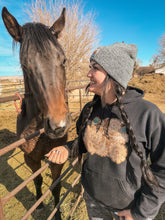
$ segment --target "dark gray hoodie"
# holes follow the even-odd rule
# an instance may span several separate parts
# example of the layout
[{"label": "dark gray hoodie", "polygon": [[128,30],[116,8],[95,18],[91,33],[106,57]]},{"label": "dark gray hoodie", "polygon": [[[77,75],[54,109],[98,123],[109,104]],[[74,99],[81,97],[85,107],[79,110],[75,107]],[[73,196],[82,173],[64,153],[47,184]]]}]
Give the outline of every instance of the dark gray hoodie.
[{"label": "dark gray hoodie", "polygon": [[143,99],[144,94],[142,90],[132,87],[128,87],[122,101],[129,120],[134,132],[139,147],[146,159],[150,156],[150,166],[152,171],[159,183],[159,188],[155,189],[151,189],[145,182],[142,177],[141,165],[141,161],[134,150],[129,146],[129,138],[119,110],[115,103],[111,105],[107,105],[103,110],[100,99],[95,97],[96,102],[88,120],[85,128],[81,134],[79,132],[81,126],[85,119],[87,113],[91,107],[91,103],[87,103],[83,109],[77,122],[77,132],[79,135],[79,149],[80,153],[84,153],[88,152],[87,158],[84,162],[82,169],[82,184],[89,195],[93,197],[94,199],[115,211],[130,209],[134,220],[141,220],[149,218],[153,219],[157,214],[162,204],[165,200],[165,118],[162,112],[153,104]]}]

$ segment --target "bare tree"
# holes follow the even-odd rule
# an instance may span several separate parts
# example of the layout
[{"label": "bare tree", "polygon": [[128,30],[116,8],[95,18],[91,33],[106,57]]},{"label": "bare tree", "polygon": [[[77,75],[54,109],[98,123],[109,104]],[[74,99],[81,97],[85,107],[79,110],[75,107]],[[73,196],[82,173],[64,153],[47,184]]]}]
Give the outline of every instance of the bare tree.
[{"label": "bare tree", "polygon": [[140,58],[137,58],[136,61],[138,67],[142,66],[143,62]]},{"label": "bare tree", "polygon": [[134,66],[132,77],[135,77],[137,75],[137,71],[141,65],[142,64],[142,60],[138,58],[137,58],[135,63]]},{"label": "bare tree", "polygon": [[158,40],[159,44],[158,54],[154,55],[153,58],[153,63],[155,67],[156,65],[156,68],[161,68],[159,67],[165,66],[165,35],[162,35],[161,39]]},{"label": "bare tree", "polygon": [[27,10],[27,13],[33,21],[43,23],[49,26],[51,26],[54,20],[56,20],[61,12],[63,7],[66,7],[66,25],[61,37],[59,40],[65,52],[67,60],[66,65],[66,74],[68,80],[72,80],[83,79],[86,75],[86,71],[89,64],[89,57],[93,51],[98,45],[99,41],[99,31],[97,26],[94,22],[95,17],[91,11],[85,14],[84,15],[82,2],[65,0],[54,0],[56,1],[50,0],[49,1],[43,0],[36,0],[32,4],[30,10]]},{"label": "bare tree", "polygon": [[159,55],[158,54],[154,54],[151,59],[152,65],[155,69],[160,68],[160,64],[159,61],[160,63],[159,59]]}]

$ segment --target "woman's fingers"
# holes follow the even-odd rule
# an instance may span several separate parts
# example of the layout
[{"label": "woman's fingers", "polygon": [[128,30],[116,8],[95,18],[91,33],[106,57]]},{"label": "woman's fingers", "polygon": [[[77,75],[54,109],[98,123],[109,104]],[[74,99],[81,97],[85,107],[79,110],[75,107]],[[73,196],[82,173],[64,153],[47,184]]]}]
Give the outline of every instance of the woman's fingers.
[{"label": "woman's fingers", "polygon": [[45,154],[46,157],[49,157],[51,153],[51,150],[49,153]]},{"label": "woman's fingers", "polygon": [[56,151],[52,151],[52,155],[51,160],[53,163],[58,163],[57,159],[58,155],[58,152]]},{"label": "woman's fingers", "polygon": [[47,156],[48,158],[48,160],[54,163],[61,164],[65,162],[68,158],[69,154],[68,150],[64,147],[62,146],[54,148],[49,152],[49,153],[44,156]]},{"label": "woman's fingers", "polygon": [[50,154],[48,156],[46,155],[48,158],[48,160],[52,161],[53,158],[55,153],[56,152],[52,151],[48,153]]},{"label": "woman's fingers", "polygon": [[66,161],[68,157],[67,155],[63,154],[61,154],[61,159],[60,157],[61,161]]},{"label": "woman's fingers", "polygon": [[57,150],[54,152],[53,150],[54,154],[54,155],[52,159],[52,162],[55,163],[59,164],[62,163],[61,158],[61,151]]}]

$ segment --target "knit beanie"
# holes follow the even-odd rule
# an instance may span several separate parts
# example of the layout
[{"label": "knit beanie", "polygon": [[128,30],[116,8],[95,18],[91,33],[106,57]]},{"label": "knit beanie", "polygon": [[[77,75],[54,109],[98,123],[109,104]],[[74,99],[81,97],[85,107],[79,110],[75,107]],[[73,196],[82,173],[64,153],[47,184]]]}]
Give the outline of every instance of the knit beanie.
[{"label": "knit beanie", "polygon": [[94,61],[102,67],[107,73],[107,74],[111,77],[123,87],[126,89],[128,83],[132,76],[133,71],[137,53],[137,47],[135,44],[115,43],[114,44],[106,46],[101,46],[97,49],[94,52],[90,57],[90,61]]}]

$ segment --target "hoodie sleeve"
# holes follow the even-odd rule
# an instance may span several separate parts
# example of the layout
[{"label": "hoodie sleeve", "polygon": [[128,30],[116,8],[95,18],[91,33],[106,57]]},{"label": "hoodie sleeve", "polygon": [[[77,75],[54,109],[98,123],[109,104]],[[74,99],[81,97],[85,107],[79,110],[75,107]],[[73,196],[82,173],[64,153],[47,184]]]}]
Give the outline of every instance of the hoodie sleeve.
[{"label": "hoodie sleeve", "polygon": [[150,166],[153,173],[157,179],[159,183],[159,187],[156,189],[151,189],[145,182],[142,186],[139,193],[139,196],[135,199],[134,204],[131,210],[132,215],[134,219],[135,220],[141,220],[149,218],[154,219],[154,218],[158,213],[161,206],[165,201],[165,117],[162,112],[158,109],[154,109],[154,111],[150,115],[148,119],[147,126],[146,128],[147,132],[148,149],[150,153],[151,166],[150,164]]}]

